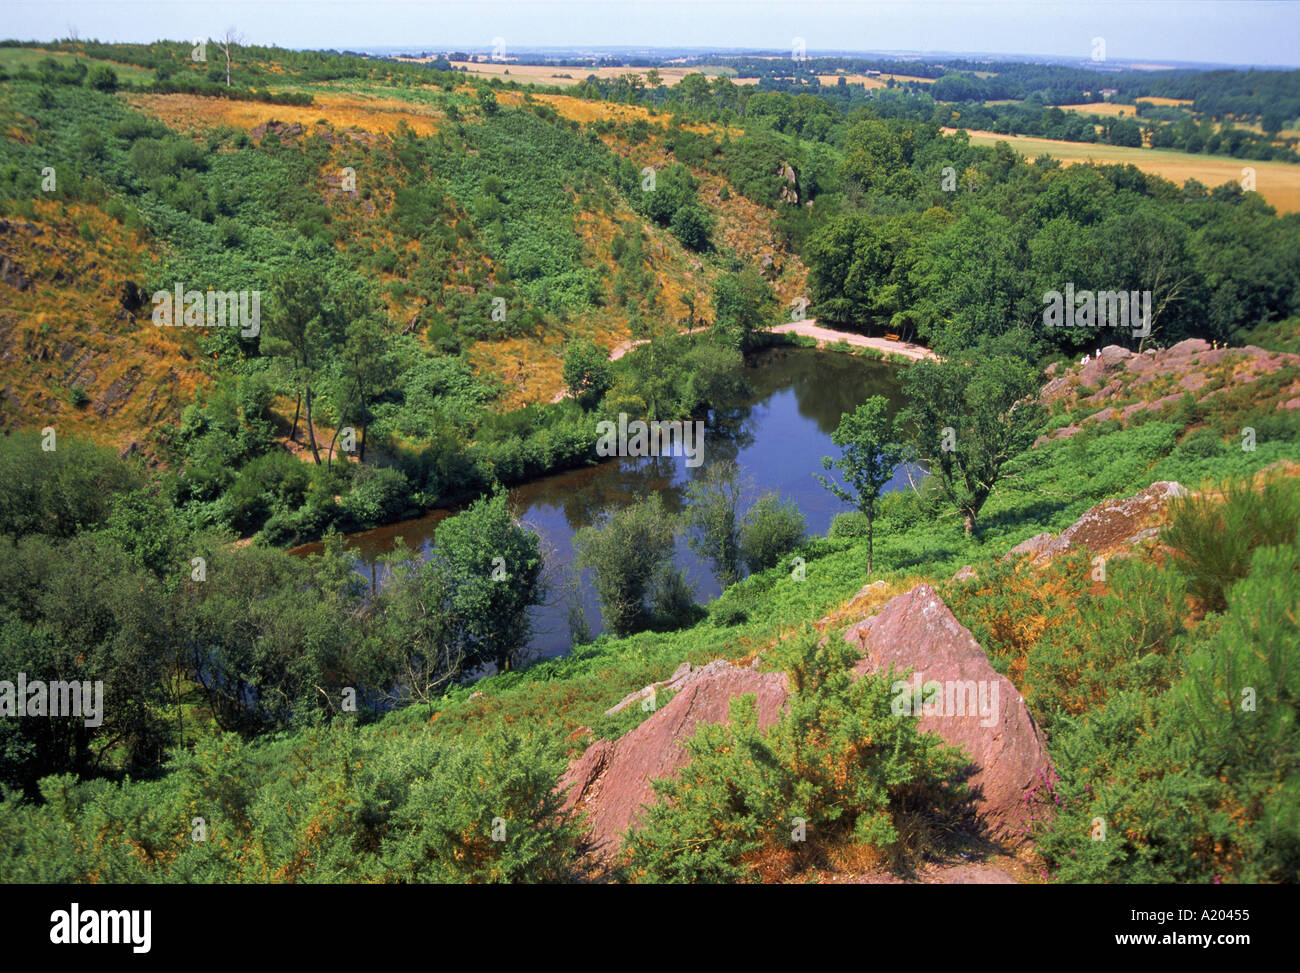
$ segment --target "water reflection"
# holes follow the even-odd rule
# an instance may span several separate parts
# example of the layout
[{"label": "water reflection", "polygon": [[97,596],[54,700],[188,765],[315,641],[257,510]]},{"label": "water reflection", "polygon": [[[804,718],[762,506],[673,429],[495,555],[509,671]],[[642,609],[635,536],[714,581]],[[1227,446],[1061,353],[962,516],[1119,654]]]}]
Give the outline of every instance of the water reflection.
[{"label": "water reflection", "polygon": [[[778,348],[761,352],[743,366],[749,392],[745,400],[714,412],[707,421],[703,465],[691,470],[681,455],[613,459],[588,468],[558,474],[510,490],[515,516],[540,535],[552,590],[546,604],[534,610],[532,651],[545,657],[568,651],[568,605],[563,588],[564,571],[573,563],[573,532],[596,521],[602,510],[626,506],[658,491],[671,511],[681,510],[686,485],[715,462],[733,460],[739,465],[746,487],[746,505],[763,492],[774,490],[799,504],[812,535],[826,532],[834,515],[848,508],[822,487],[814,475],[822,472],[821,457],[840,455],[829,439],[842,416],[873,395],[885,395],[893,413],[903,405],[897,366],[803,348]],[[376,561],[401,538],[410,549],[428,552],[437,525],[452,512],[436,510],[420,518],[352,535],[347,540],[360,557],[359,572],[381,586],[388,572]],[[719,588],[706,567],[680,540],[676,554],[702,601],[715,596]],[[598,605],[588,579],[584,578],[575,594],[593,634],[601,631]],[[906,488],[907,481],[901,468],[887,490]]]}]

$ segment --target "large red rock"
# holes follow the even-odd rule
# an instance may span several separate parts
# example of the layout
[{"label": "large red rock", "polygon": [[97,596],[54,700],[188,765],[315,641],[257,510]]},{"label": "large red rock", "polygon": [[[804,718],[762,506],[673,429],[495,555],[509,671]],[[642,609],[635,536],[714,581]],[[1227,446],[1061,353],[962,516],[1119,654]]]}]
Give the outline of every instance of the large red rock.
[{"label": "large red rock", "polygon": [[[972,759],[972,785],[976,808],[995,837],[1019,832],[1024,795],[1050,769],[1043,738],[1015,687],[992,668],[981,647],[930,587],[923,584],[889,601],[878,614],[851,627],[845,636],[866,654],[855,670],[861,673],[892,665],[899,670],[912,666],[924,679],[975,691],[969,714],[916,713],[921,730],[937,732],[951,744],[963,747]],[[674,775],[688,760],[684,744],[701,722],[726,722],[734,696],[755,693],[760,726],[768,727],[778,719],[789,697],[786,675],[737,668],[722,659],[686,673],[683,665],[668,682],[678,687],[677,695],[645,721],[616,741],[598,740],[572,763],[557,785],[565,794],[564,808],[585,811],[591,852],[605,859],[618,850],[622,833],[640,823],[642,807],[657,800],[651,781]],[[645,695],[649,687],[624,699],[629,705]],[[948,694],[956,704],[958,693]]]},{"label": "large red rock", "polygon": [[572,764],[558,783],[561,790],[567,789],[564,809],[576,807],[586,812],[591,851],[604,858],[617,850],[621,833],[637,823],[642,806],[657,800],[650,781],[671,776],[686,763],[687,755],[683,743],[693,735],[698,724],[727,722],[732,697],[755,693],[760,726],[767,727],[776,721],[788,697],[785,673],[763,673],[735,667],[721,659],[694,671],[680,685],[677,694],[651,717],[616,741],[600,740],[590,746],[579,759]]},{"label": "large red rock", "polygon": [[[849,628],[844,638],[865,654],[854,669],[860,673],[913,668],[911,681],[921,694],[905,697],[907,705],[920,701],[918,725],[922,731],[938,733],[949,744],[962,747],[971,759],[971,775],[968,780],[977,812],[994,837],[1008,837],[1022,832],[1025,795],[1051,768],[1044,737],[1015,686],[992,668],[982,647],[928,584],[921,584],[890,601],[878,614]],[[931,683],[939,683],[940,694],[933,694]]]}]

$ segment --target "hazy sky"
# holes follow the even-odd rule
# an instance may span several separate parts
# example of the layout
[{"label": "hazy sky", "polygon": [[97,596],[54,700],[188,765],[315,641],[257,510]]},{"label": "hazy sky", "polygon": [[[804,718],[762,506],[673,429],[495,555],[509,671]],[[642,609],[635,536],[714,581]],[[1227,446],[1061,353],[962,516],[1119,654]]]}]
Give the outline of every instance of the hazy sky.
[{"label": "hazy sky", "polygon": [[489,47],[497,36],[510,46],[661,46],[740,47],[789,50],[793,37],[804,37],[809,55],[828,49],[995,52],[1090,57],[1094,37],[1104,37],[1109,60],[1163,59],[1220,63],[1300,65],[1300,3],[1287,0],[1041,0],[805,0],[370,0],[170,0],[2,0],[4,37],[43,40],[67,35],[72,25],[84,39],[146,42],[161,38],[190,39],[236,26],[249,42],[299,48],[354,48],[395,44],[414,48]]}]

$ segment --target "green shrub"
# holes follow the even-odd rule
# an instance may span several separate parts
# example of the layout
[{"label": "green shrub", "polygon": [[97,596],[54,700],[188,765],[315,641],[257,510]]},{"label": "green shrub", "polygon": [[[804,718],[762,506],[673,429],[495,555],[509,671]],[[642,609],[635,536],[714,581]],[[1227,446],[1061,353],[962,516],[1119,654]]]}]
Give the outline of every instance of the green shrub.
[{"label": "green shrub", "polygon": [[868,526],[866,515],[859,511],[847,511],[834,515],[827,536],[831,538],[853,539],[867,536]]},{"label": "green shrub", "polygon": [[1211,611],[1219,611],[1226,607],[1226,592],[1232,583],[1246,576],[1254,548],[1288,542],[1300,523],[1300,482],[1273,475],[1258,492],[1248,481],[1233,481],[1223,485],[1221,502],[1206,493],[1180,498],[1171,504],[1171,522],[1162,532],[1162,541],[1175,550],[1175,562],[1187,576],[1191,593],[1202,600]]},{"label": "green shrub", "polygon": [[606,512],[600,524],[582,528],[574,534],[575,566],[591,570],[605,628],[616,635],[629,634],[650,624],[650,610],[647,603],[654,584],[672,558],[677,524],[664,505],[661,495],[656,493],[639,503],[619,510]]},{"label": "green shrub", "polygon": [[372,526],[396,519],[412,507],[412,499],[410,485],[405,475],[396,469],[364,465],[359,468],[354,476],[352,487],[344,497],[342,503],[343,511],[358,525],[364,527]]},{"label": "green shrub", "polygon": [[761,495],[745,514],[739,532],[740,555],[751,574],[774,567],[802,541],[806,534],[806,521],[794,501],[782,502],[776,493],[771,492]]},{"label": "green shrub", "polygon": [[[132,467],[108,451],[84,442],[57,435],[51,440],[39,433],[17,433],[0,439],[0,475],[6,487],[0,494],[0,534],[22,536],[31,532],[69,538],[79,530],[99,525],[107,518],[115,495],[141,486],[140,476]],[[43,449],[47,442],[55,448]]]},{"label": "green shrub", "polygon": [[118,79],[115,71],[109,65],[99,65],[92,69],[87,76],[87,83],[90,87],[102,92],[110,93],[116,91],[118,84]]}]

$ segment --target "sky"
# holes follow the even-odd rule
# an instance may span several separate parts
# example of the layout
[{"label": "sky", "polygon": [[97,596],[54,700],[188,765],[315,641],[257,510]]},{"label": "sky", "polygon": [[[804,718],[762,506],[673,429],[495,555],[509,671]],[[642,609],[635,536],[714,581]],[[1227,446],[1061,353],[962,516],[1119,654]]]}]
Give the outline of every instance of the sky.
[{"label": "sky", "polygon": [[190,40],[236,27],[247,42],[295,48],[355,49],[403,45],[414,49],[491,48],[499,37],[508,56],[512,47],[713,47],[790,50],[795,38],[802,38],[811,57],[824,50],[1001,53],[1089,58],[1102,37],[1108,61],[1170,60],[1243,65],[1300,66],[1300,3],[1287,0],[929,0],[465,0],[1,0],[4,38],[45,41],[71,34],[103,41]]}]

